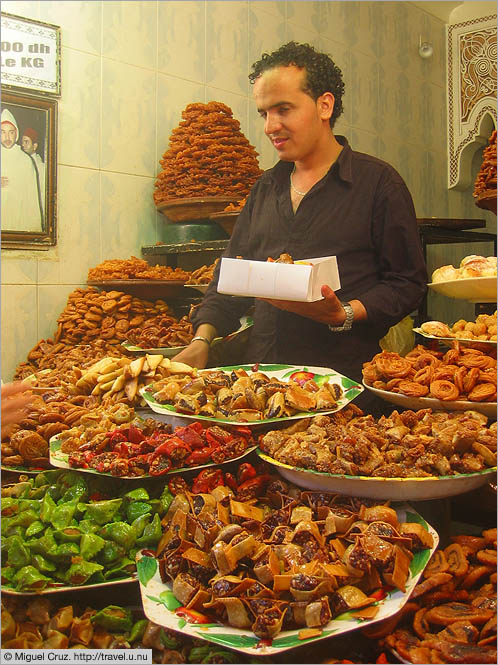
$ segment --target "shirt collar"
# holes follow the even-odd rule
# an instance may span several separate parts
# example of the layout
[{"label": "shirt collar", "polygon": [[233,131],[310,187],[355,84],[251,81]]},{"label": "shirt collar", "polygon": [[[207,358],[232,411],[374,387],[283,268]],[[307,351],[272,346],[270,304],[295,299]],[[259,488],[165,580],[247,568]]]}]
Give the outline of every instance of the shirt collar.
[{"label": "shirt collar", "polygon": [[[347,140],[347,138],[341,135],[334,136],[343,147],[341,153],[329,172],[329,175],[336,173],[340,179],[346,182],[352,182],[352,150]],[[287,186],[290,173],[291,173],[294,163],[279,160],[273,168],[272,179],[278,184]]]}]

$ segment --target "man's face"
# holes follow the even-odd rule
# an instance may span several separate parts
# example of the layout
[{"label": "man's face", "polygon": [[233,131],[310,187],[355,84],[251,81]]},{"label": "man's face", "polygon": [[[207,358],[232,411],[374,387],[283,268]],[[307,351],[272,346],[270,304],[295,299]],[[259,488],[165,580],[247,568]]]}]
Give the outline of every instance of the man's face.
[{"label": "man's face", "polygon": [[264,132],[269,138],[276,149],[281,160],[288,161],[299,161],[304,159],[315,150],[324,131],[324,124],[320,109],[319,100],[314,100],[302,89],[306,71],[295,66],[286,66],[269,70],[263,73],[254,83],[254,97],[259,112],[265,122]]},{"label": "man's face", "polygon": [[21,140],[21,144],[23,151],[30,155],[32,155],[36,150],[37,144],[34,144],[30,137],[25,135],[24,135]]},{"label": "man's face", "polygon": [[17,136],[17,132],[15,127],[11,123],[5,122],[1,124],[1,140],[2,146],[9,149],[13,147],[15,143]]}]

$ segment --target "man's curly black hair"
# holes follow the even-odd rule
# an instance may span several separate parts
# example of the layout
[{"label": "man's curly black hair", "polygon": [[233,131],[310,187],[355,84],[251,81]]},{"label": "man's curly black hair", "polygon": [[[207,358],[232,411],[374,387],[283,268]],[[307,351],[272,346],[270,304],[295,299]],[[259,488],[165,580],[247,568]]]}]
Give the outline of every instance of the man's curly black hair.
[{"label": "man's curly black hair", "polygon": [[341,71],[327,54],[317,52],[310,44],[301,44],[291,41],[269,54],[265,52],[259,61],[255,62],[252,66],[253,71],[249,74],[249,79],[252,84],[264,72],[271,69],[293,65],[305,69],[306,73],[303,90],[315,100],[326,92],[332,92],[335,100],[333,113],[330,119],[330,126],[333,127],[337,119],[343,111],[342,98],[344,91],[344,84]]}]

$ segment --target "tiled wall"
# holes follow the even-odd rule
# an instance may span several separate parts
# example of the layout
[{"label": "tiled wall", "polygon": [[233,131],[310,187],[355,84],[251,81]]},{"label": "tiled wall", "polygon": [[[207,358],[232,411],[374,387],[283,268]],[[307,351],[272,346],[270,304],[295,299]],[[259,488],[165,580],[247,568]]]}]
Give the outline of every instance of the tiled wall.
[{"label": "tiled wall", "polygon": [[[59,104],[58,179],[58,246],[46,252],[2,251],[2,377],[9,380],[14,369],[38,340],[51,335],[69,292],[86,281],[87,269],[106,259],[140,256],[141,246],[161,241],[164,224],[151,201],[154,182],[171,130],[179,123],[181,112],[188,102],[218,100],[231,106],[249,140],[259,149],[262,168],[269,168],[276,158],[253,105],[247,76],[252,61],[289,40],[306,41],[330,53],[343,70],[346,84],[345,111],[335,130],[346,135],[355,149],[375,154],[397,167],[411,188],[418,216],[484,217],[472,202],[471,192],[447,192],[446,183],[445,24],[418,8],[403,2],[167,1],[99,1],[73,2],[44,0],[39,2],[2,1],[2,11],[61,25],[62,45],[62,94]],[[418,56],[419,35],[433,43],[434,57],[424,61]]]}]

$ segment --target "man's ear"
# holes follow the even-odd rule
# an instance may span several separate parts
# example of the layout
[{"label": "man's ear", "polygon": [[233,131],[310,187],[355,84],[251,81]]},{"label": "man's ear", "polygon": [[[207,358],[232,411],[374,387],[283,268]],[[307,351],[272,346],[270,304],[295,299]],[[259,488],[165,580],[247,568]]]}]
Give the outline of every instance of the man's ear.
[{"label": "man's ear", "polygon": [[317,100],[317,107],[321,118],[325,120],[329,120],[333,113],[335,101],[334,95],[330,92],[324,92]]}]

